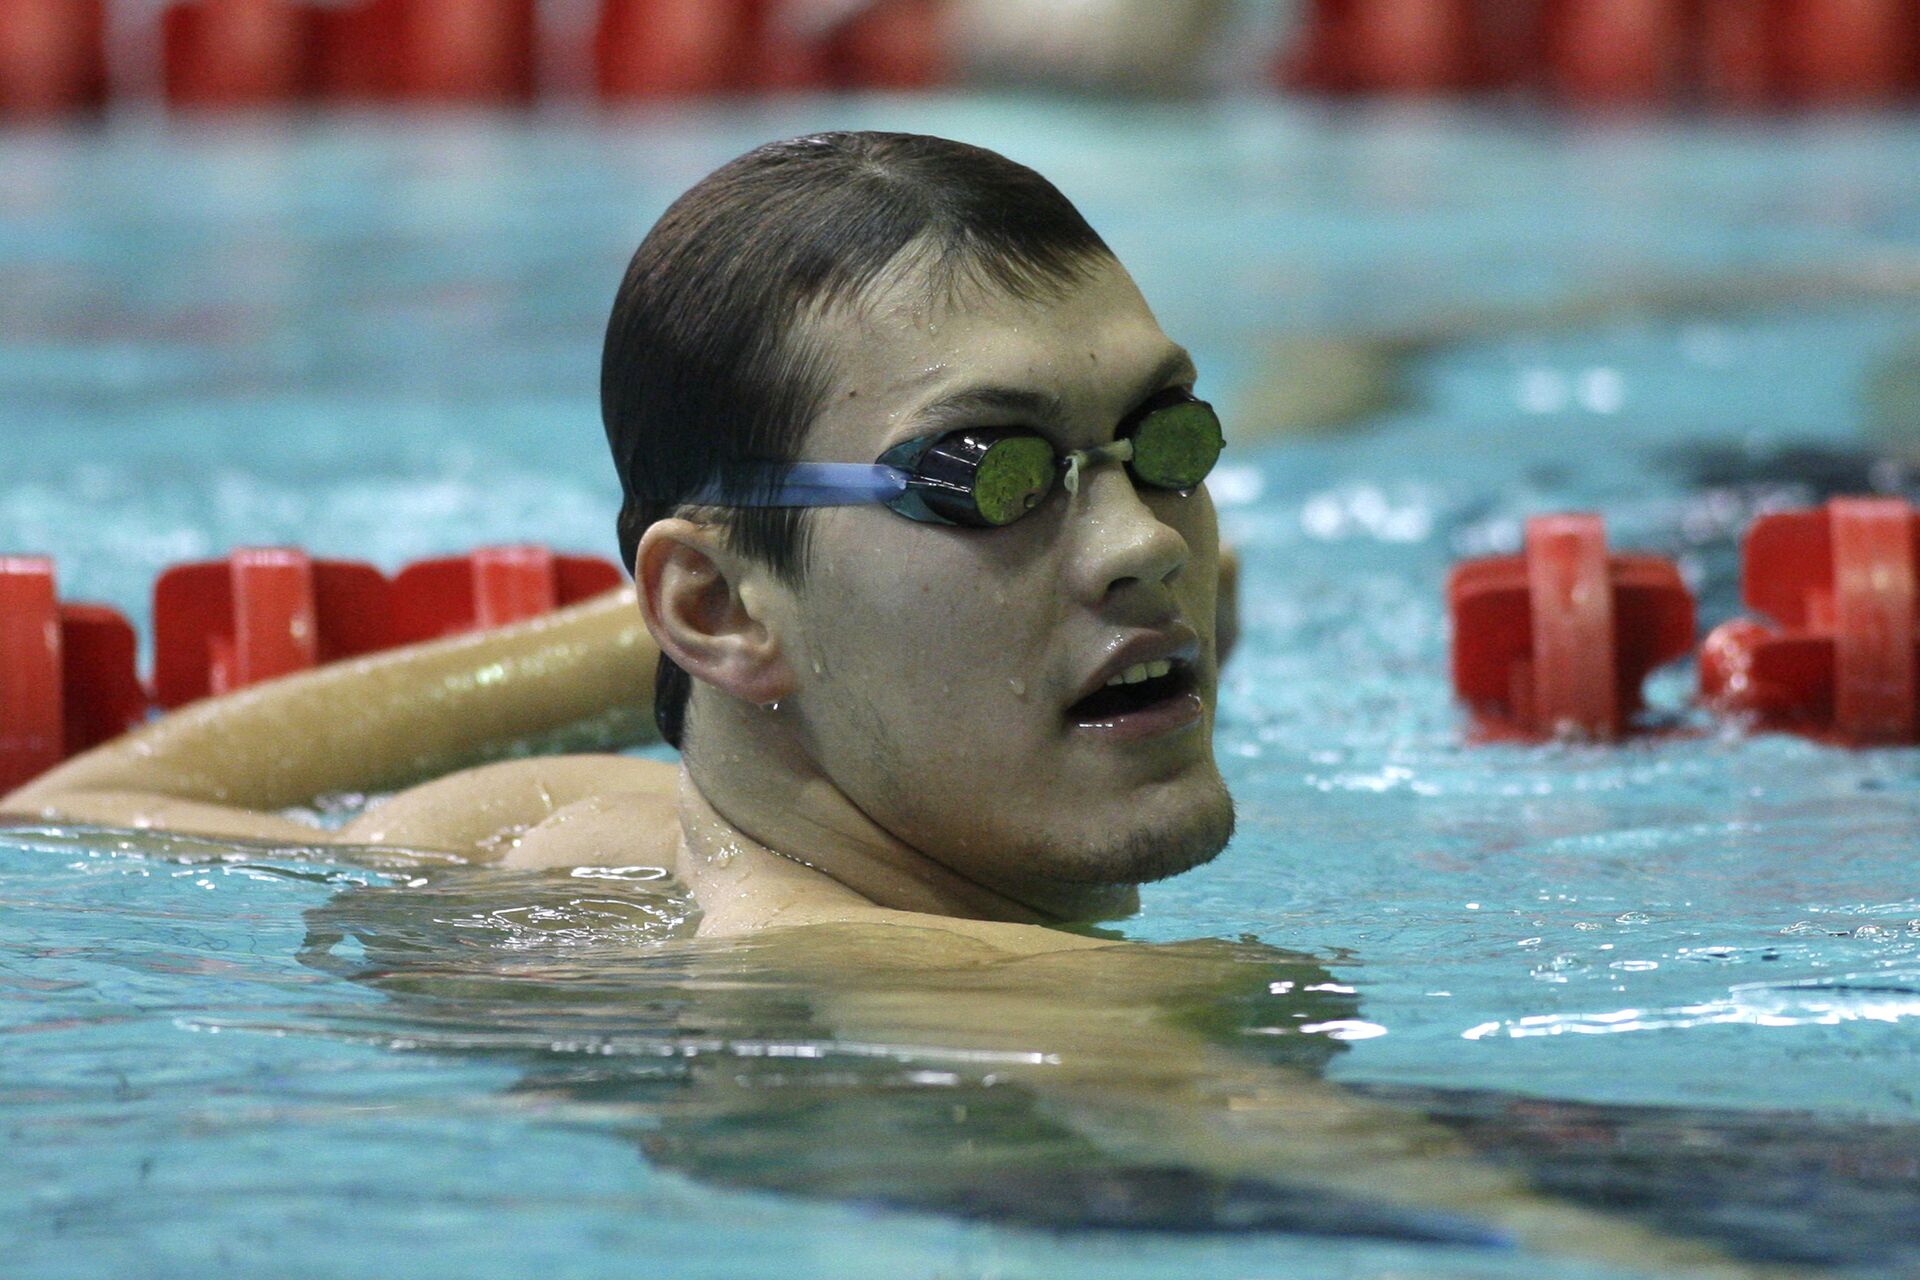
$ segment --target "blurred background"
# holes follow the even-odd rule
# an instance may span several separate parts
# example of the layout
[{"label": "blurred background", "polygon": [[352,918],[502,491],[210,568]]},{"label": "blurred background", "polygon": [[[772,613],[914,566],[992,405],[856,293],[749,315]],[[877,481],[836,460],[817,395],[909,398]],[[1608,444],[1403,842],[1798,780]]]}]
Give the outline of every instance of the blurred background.
[{"label": "blurred background", "polygon": [[1899,101],[1919,88],[1920,9],[1906,0],[0,0],[0,111],[12,117],[95,111],[126,101],[206,108],[340,102],[528,103],[548,98],[627,100],[840,89],[914,90],[959,84],[1029,84],[1145,97],[1255,87],[1337,94],[1513,94],[1577,104],[1760,109]]}]

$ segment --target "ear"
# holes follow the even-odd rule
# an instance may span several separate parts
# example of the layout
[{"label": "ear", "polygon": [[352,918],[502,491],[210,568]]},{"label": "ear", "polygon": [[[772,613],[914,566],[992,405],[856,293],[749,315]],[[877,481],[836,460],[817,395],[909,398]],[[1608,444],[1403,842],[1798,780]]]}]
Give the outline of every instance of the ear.
[{"label": "ear", "polygon": [[765,569],[727,549],[717,528],[673,517],[650,524],[636,550],[635,577],[644,622],[663,653],[694,678],[753,704],[765,704],[789,695],[793,689],[792,672],[781,646],[779,630],[766,615]]}]

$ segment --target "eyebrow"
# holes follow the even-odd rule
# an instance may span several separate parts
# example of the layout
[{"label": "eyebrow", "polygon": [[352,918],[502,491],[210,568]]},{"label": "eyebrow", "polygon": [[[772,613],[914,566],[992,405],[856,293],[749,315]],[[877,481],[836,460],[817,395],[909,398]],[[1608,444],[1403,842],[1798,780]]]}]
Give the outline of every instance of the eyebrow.
[{"label": "eyebrow", "polygon": [[[915,415],[916,424],[936,427],[952,422],[994,413],[1025,419],[1043,428],[1064,429],[1068,416],[1062,398],[1056,393],[1013,387],[985,386],[962,389],[932,402]],[[1146,378],[1141,379],[1128,399],[1129,411],[1176,381],[1191,381],[1198,375],[1189,351],[1176,345],[1168,350]]]}]

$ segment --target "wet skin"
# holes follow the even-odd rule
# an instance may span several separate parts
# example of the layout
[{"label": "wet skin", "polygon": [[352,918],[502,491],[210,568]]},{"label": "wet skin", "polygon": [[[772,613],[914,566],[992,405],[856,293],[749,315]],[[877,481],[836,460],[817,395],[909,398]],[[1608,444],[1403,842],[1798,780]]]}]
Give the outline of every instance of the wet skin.
[{"label": "wet skin", "polygon": [[[1214,634],[1219,552],[1215,516],[1204,487],[1185,494],[1136,486],[1118,464],[1086,470],[1076,495],[1059,487],[1023,520],[993,531],[914,523],[876,505],[814,512],[804,579],[796,586],[726,551],[718,524],[693,518],[661,521],[643,538],[636,568],[650,631],[697,680],[690,708],[689,775],[717,815],[757,843],[803,861],[880,905],[1007,919],[1092,918],[1130,911],[1135,883],[1182,871],[1216,854],[1231,830],[1231,809],[1210,746],[1217,675]],[[902,440],[957,427],[1013,425],[1041,431],[1061,452],[1109,443],[1121,418],[1156,391],[1193,385],[1192,361],[1164,335],[1126,271],[1107,258],[1057,295],[1032,302],[967,284],[951,296],[931,286],[909,260],[854,305],[811,320],[808,337],[832,353],[837,384],[804,443],[805,461],[869,461]],[[1075,706],[1123,668],[1159,658],[1177,664],[1163,695],[1120,715]],[[936,885],[932,902],[904,883]]]}]

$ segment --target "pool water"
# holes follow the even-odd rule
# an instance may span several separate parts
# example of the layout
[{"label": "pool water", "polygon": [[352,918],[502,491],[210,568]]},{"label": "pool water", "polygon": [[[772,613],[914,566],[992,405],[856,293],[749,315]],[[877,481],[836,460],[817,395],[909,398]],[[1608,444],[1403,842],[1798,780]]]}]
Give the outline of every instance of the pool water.
[{"label": "pool water", "polygon": [[[1336,1081],[1435,1116],[1548,1189],[1590,1196],[1753,1253],[1884,1275],[1920,1269],[1919,755],[1741,734],[1688,708],[1685,668],[1652,682],[1660,735],[1622,746],[1469,747],[1447,687],[1443,576],[1455,558],[1514,550],[1529,512],[1601,509],[1613,544],[1677,557],[1710,624],[1737,613],[1737,533],[1754,513],[1868,487],[1904,491],[1900,408],[1868,396],[1920,335],[1914,296],[1858,285],[1862,261],[1920,261],[1920,126],[1907,117],[1589,124],[1475,111],[1340,111],[1264,102],[1184,109],[936,99],[781,103],[618,116],[331,117],[189,124],[126,116],[99,130],[0,133],[0,548],[56,554],[64,596],[113,602],[145,626],[150,582],[166,564],[273,541],[382,565],[513,539],[610,554],[616,492],[597,426],[599,333],[626,255],[673,194],[755,141],[832,126],[938,131],[996,147],[1054,177],[1130,264],[1169,333],[1193,349],[1234,442],[1212,488],[1245,567],[1242,647],[1225,676],[1218,743],[1242,832],[1215,865],[1147,890],[1131,939],[1237,938],[1290,951],[1333,1011],[1303,1032],[1293,995],[1246,996],[1233,1013],[1248,1044],[1285,1042]],[[859,1056],[744,959],[655,944],[685,932],[686,902],[647,875],[521,877],[97,831],[0,829],[0,1215],[11,1277],[377,1274],[734,1277],[1632,1275],[1632,1269],[1334,1229],[1300,1209],[1288,1231],[1179,1230],[1090,1213],[1041,1116],[952,1065]],[[1390,353],[1395,395],[1356,429],[1280,437],[1265,431],[1274,351],[1328,333]],[[916,1195],[936,1175],[916,1126],[963,1094],[1000,1163],[964,1195]],[[721,1061],[751,1104],[696,1117],[684,1086],[689,1060]],[[1787,281],[1756,306],[1739,296],[1756,279]],[[1603,290],[1617,305],[1564,311]]]}]

